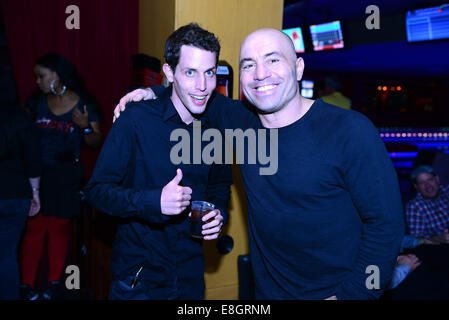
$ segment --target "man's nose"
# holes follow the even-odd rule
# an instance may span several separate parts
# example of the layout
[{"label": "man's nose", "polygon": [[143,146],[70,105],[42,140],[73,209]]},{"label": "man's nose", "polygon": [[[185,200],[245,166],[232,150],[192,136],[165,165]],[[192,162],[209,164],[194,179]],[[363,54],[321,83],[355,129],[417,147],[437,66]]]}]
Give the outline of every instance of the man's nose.
[{"label": "man's nose", "polygon": [[206,77],[204,75],[200,75],[196,80],[196,89],[200,90],[201,91],[205,91],[207,88],[207,84]]},{"label": "man's nose", "polygon": [[271,75],[271,71],[262,63],[256,65],[255,76],[255,80],[263,80],[267,78]]},{"label": "man's nose", "polygon": [[428,188],[433,186],[432,183],[428,182],[425,182],[424,185],[425,188]]}]

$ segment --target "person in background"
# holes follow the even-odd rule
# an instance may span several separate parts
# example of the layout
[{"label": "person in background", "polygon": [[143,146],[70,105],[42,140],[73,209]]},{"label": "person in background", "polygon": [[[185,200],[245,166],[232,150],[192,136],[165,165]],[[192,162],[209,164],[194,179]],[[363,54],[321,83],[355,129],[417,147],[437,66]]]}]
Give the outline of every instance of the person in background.
[{"label": "person in background", "polygon": [[[83,171],[80,161],[80,147],[83,142],[91,147],[96,148],[100,146],[102,139],[99,124],[99,118],[92,98],[85,87],[74,65],[64,57],[55,53],[49,53],[37,59],[34,69],[36,80],[40,93],[27,101],[27,106],[32,114],[39,133],[39,146],[43,168],[41,180],[41,190],[40,194],[41,210],[39,214],[32,218],[28,219],[22,246],[22,257],[21,261],[22,281],[21,292],[25,300],[36,296],[35,281],[40,260],[44,250],[44,244],[48,243],[48,256],[49,260],[48,279],[48,286],[42,294],[42,298],[48,300],[55,299],[61,292],[60,279],[66,262],[71,224],[71,218],[78,216],[80,212],[80,197],[79,190],[83,175]],[[48,233],[48,242],[44,238]]]},{"label": "person in background", "polygon": [[444,186],[440,185],[440,180],[433,167],[425,165],[421,165],[413,170],[410,177],[413,185],[417,191],[416,197],[408,202],[406,206],[406,218],[410,234],[425,241],[440,244],[449,244],[449,186]]},{"label": "person in background", "polygon": [[351,109],[352,104],[350,99],[342,94],[340,91],[342,86],[340,80],[335,77],[326,77],[325,82],[324,91],[321,93],[323,94],[320,98],[327,103],[335,105],[345,109]]},{"label": "person in background", "polygon": [[[412,170],[410,178],[413,185],[417,191],[416,197],[408,202],[405,209],[406,215],[408,234],[403,237],[401,255],[394,273],[391,290],[385,294],[389,300],[417,299],[449,299],[449,250],[447,230],[448,226],[449,199],[447,191],[449,187],[440,185],[439,178],[433,167],[426,165],[419,165]],[[420,267],[413,271],[416,264]],[[398,280],[402,277],[402,281]]]},{"label": "person in background", "polygon": [[39,190],[41,170],[40,153],[36,132],[33,122],[22,107],[16,106],[6,106],[2,104],[0,108],[0,226],[0,299],[16,300],[20,299],[19,292],[20,277],[17,252],[28,214],[31,217],[38,213],[40,207]]},{"label": "person in background", "polygon": [[133,69],[132,67],[131,85],[126,91],[127,93],[132,91],[138,88],[152,86],[157,86],[162,84],[163,77],[161,73],[161,64],[160,60],[154,57],[144,54],[140,53],[132,56],[132,61]]}]

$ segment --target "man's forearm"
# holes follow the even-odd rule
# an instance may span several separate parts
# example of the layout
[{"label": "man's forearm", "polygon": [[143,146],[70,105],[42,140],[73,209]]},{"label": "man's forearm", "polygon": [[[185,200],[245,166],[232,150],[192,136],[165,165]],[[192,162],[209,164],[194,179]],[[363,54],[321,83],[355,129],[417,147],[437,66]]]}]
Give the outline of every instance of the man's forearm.
[{"label": "man's forearm", "polygon": [[161,213],[160,201],[161,197],[161,188],[157,188],[144,190],[137,190],[124,188],[112,183],[105,183],[90,181],[85,190],[87,201],[93,206],[101,211],[113,216],[123,217],[121,218],[136,217],[152,223],[160,223],[165,221],[169,218]]}]

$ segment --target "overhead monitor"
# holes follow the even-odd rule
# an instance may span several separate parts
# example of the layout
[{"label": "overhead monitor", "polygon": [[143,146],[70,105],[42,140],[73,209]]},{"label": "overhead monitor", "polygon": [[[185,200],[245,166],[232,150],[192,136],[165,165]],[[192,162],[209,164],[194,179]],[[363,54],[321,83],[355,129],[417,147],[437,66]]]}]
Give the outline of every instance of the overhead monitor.
[{"label": "overhead monitor", "polygon": [[335,49],[344,48],[343,34],[340,21],[337,20],[332,22],[320,24],[312,25],[309,27],[311,35],[313,47],[314,51],[319,51]]},{"label": "overhead monitor", "polygon": [[289,36],[292,39],[296,53],[301,53],[305,52],[304,40],[303,39],[302,31],[300,27],[298,27],[294,28],[284,29],[283,32]]},{"label": "overhead monitor", "polygon": [[407,42],[413,42],[428,41],[445,39],[449,39],[449,4],[443,4],[443,5],[434,7],[424,8],[426,9],[411,10],[406,13],[406,24]]}]

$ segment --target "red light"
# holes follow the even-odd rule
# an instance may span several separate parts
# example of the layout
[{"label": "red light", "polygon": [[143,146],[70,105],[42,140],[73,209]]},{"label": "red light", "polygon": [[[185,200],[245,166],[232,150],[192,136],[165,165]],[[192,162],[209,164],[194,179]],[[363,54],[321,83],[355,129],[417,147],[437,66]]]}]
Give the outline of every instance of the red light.
[{"label": "red light", "polygon": [[401,86],[397,86],[396,90],[399,91],[403,90],[402,89]]},{"label": "red light", "polygon": [[387,87],[385,86],[383,86],[382,90],[385,91],[387,91]]}]

